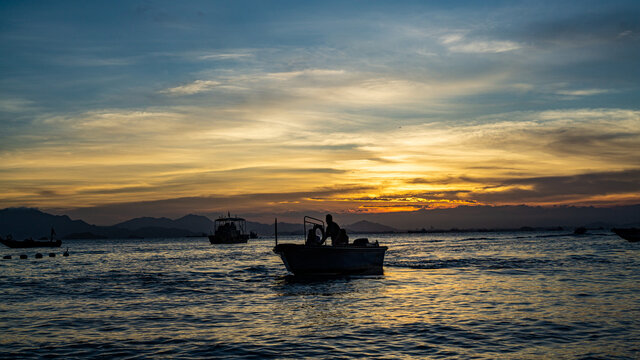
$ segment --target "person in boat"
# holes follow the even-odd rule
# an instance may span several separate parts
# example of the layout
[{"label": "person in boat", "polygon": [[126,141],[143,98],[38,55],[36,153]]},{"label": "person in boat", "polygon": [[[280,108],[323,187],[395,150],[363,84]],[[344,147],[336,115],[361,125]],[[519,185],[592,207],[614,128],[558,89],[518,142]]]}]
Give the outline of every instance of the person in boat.
[{"label": "person in boat", "polygon": [[324,243],[327,238],[331,236],[331,245],[334,246],[340,245],[344,245],[348,244],[348,237],[345,230],[340,228],[339,225],[332,220],[332,215],[328,214],[327,213],[326,218],[327,227],[323,238],[320,243]]},{"label": "person in boat", "polygon": [[320,245],[322,244],[321,239],[320,237],[316,235],[316,226],[308,231],[306,242],[307,245]]}]

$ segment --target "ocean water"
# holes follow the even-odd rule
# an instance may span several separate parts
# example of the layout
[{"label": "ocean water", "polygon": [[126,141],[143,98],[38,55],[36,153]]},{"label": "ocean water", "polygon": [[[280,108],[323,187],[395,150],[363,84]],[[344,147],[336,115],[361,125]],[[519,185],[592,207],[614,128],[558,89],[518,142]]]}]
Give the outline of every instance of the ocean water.
[{"label": "ocean water", "polygon": [[[260,239],[237,245],[209,245],[207,238],[65,241],[54,259],[46,256],[50,249],[41,249],[44,259],[34,259],[35,249],[0,249],[0,255],[13,255],[13,260],[0,260],[0,358],[122,358],[131,359],[164,358],[197,359],[236,358],[321,359],[354,358],[408,359],[413,358],[509,359],[551,358],[556,359],[640,359],[640,244],[628,242],[602,230],[580,236],[547,232],[368,235],[388,247],[383,276],[301,279],[288,275],[280,259],[272,251],[273,239]],[[68,245],[70,257],[59,256]],[[27,260],[16,259],[21,252],[30,256]]]}]

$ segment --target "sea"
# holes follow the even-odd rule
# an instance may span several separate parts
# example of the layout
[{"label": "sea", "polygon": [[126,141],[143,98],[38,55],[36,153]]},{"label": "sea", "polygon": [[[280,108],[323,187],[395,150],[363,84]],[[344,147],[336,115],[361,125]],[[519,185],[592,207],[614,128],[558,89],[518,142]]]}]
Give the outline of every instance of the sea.
[{"label": "sea", "polygon": [[[60,249],[0,249],[0,256],[12,255],[12,259],[0,260],[0,359],[62,358],[67,359],[353,359],[640,359],[640,243],[630,243],[605,230],[591,230],[583,236],[560,231],[366,235],[389,247],[384,264],[384,275],[323,278],[298,278],[288,273],[279,257],[273,253],[274,237],[251,240],[246,244],[211,245],[206,238],[92,240],[66,240]],[[303,242],[302,236],[280,237],[279,242]],[[38,250],[45,255],[40,260],[33,257]],[[68,247],[69,257],[60,256]]]}]

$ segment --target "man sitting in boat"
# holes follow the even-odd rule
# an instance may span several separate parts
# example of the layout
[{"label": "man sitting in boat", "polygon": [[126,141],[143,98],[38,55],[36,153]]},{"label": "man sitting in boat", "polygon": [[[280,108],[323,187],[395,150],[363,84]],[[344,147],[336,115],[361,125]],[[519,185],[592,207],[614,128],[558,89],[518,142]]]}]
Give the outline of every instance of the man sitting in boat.
[{"label": "man sitting in boat", "polygon": [[[314,226],[311,230],[310,228],[307,235],[306,244],[309,245],[322,245],[322,239],[318,236],[316,235],[316,231],[317,227]],[[318,227],[320,227],[319,224]]]},{"label": "man sitting in boat", "polygon": [[326,218],[327,227],[323,239],[321,240],[322,244],[328,237],[331,237],[331,242],[332,246],[343,245],[348,244],[348,237],[345,230],[340,228],[339,225],[332,220],[332,215],[328,214],[327,213]]}]

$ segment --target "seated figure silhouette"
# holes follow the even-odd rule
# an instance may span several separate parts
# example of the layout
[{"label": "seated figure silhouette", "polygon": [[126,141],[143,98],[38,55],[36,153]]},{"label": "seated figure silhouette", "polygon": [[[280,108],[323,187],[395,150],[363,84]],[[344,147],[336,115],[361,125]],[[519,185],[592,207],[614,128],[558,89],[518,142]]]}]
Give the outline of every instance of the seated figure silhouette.
[{"label": "seated figure silhouette", "polygon": [[333,246],[344,245],[348,244],[348,237],[345,230],[341,229],[337,223],[333,222],[332,215],[328,214],[327,213],[326,218],[327,227],[323,239],[320,241],[324,242],[329,237],[331,237],[331,245]]},{"label": "seated figure silhouette", "polygon": [[311,229],[310,228],[307,235],[306,244],[309,245],[321,245],[321,239],[320,237],[316,235],[316,229],[315,227]]}]

